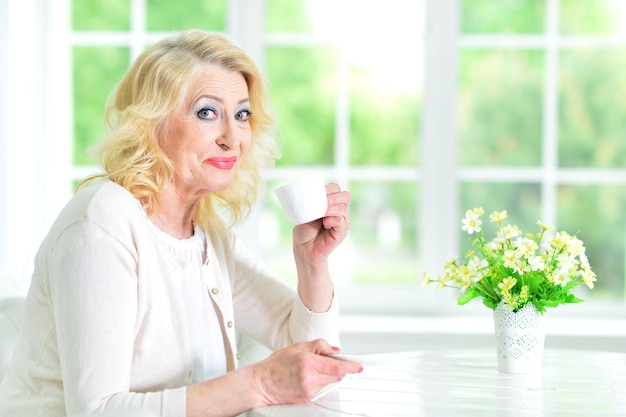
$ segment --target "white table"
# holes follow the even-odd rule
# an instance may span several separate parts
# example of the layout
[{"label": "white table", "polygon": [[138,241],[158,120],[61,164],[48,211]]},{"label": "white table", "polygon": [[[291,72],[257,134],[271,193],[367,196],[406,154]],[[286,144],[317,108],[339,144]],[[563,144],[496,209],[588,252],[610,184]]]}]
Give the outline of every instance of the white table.
[{"label": "white table", "polygon": [[361,356],[365,365],[362,375],[347,377],[333,389],[307,405],[289,405],[260,408],[248,412],[249,417],[289,417],[408,416],[440,416],[444,417],[467,416],[537,417],[568,416],[626,416],[626,353],[597,352],[570,350],[545,350],[542,374],[534,376],[506,374],[497,371],[497,361],[495,351],[464,351],[412,352]]}]

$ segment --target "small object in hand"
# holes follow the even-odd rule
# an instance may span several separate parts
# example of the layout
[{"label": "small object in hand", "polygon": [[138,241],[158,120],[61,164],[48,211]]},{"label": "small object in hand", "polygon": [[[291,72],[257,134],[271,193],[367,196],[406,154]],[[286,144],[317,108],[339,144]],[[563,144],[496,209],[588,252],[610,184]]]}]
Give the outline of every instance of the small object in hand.
[{"label": "small object in hand", "polygon": [[328,202],[324,178],[320,175],[313,175],[301,179],[275,188],[274,191],[288,219],[296,225],[310,222],[324,217],[328,207]]}]

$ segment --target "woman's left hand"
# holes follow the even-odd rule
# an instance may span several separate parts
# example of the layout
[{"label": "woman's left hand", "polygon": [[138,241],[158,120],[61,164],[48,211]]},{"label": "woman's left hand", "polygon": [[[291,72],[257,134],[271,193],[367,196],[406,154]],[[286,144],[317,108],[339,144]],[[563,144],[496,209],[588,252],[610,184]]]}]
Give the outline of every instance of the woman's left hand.
[{"label": "woman's left hand", "polygon": [[293,249],[298,277],[298,292],[305,306],[310,310],[316,312],[325,312],[330,308],[334,294],[334,288],[328,268],[328,256],[346,237],[350,226],[349,215],[349,206],[351,199],[350,192],[342,191],[339,185],[335,183],[326,185],[326,190],[328,202],[328,208],[323,218],[307,223],[295,226],[293,233]]},{"label": "woman's left hand", "polygon": [[294,253],[307,260],[314,263],[320,262],[325,262],[328,256],[346,237],[350,226],[349,213],[349,207],[351,199],[351,194],[347,191],[342,191],[339,185],[335,183],[326,184],[326,190],[328,201],[328,207],[324,217],[320,219],[307,223],[295,226],[293,233],[293,239]]}]

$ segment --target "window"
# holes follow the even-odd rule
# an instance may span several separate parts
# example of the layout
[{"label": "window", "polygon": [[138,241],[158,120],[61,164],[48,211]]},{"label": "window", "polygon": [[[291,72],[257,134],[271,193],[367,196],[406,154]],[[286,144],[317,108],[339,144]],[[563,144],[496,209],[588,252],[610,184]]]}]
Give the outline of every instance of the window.
[{"label": "window", "polygon": [[483,204],[487,210],[508,209],[511,219],[527,231],[538,218],[578,235],[585,243],[591,264],[598,277],[596,288],[588,294],[582,287],[583,298],[601,301],[623,301],[625,294],[625,255],[626,151],[623,139],[626,126],[626,109],[619,98],[626,88],[626,78],[621,70],[626,56],[623,34],[626,9],[622,1],[587,2],[578,0],[540,0],[511,2],[514,6],[501,9],[496,3],[479,0],[465,0],[462,6],[462,31],[459,72],[458,119],[460,182],[460,210]]},{"label": "window", "polygon": [[422,101],[422,81],[424,3],[420,1],[394,0],[385,8],[372,1],[358,1],[359,19],[353,18],[355,2],[301,1],[267,0],[265,17],[266,53],[265,60],[272,98],[281,121],[280,136],[283,157],[271,175],[262,216],[262,252],[276,270],[283,270],[283,275],[295,281],[295,267],[291,258],[291,228],[270,190],[280,183],[313,171],[323,173],[328,181],[336,181],[351,191],[353,198],[351,214],[352,227],[348,238],[332,257],[333,275],[341,293],[381,286],[415,287],[419,270],[417,254],[418,225],[420,140],[419,136]]},{"label": "window", "polygon": [[[247,242],[290,282],[296,282],[291,250],[291,226],[282,213],[271,188],[314,171],[352,191],[352,227],[349,238],[332,257],[332,266],[344,311],[375,313],[445,312],[454,309],[455,294],[449,291],[434,297],[432,288],[420,288],[422,271],[439,272],[446,261],[468,249],[459,225],[465,209],[481,205],[488,211],[507,209],[511,221],[528,231],[538,219],[571,232],[579,231],[598,279],[596,290],[582,294],[590,306],[614,304],[623,312],[626,293],[626,127],[626,76],[622,70],[626,60],[626,5],[617,0],[511,0],[506,5],[486,0],[391,0],[384,2],[345,0],[114,0],[97,2],[33,0],[11,0],[13,15],[35,30],[27,45],[42,45],[51,36],[43,66],[33,57],[33,68],[46,68],[46,73],[21,72],[9,59],[2,69],[10,80],[36,79],[47,87],[42,91],[24,84],[46,103],[49,113],[43,125],[25,126],[27,142],[14,141],[26,119],[14,110],[12,99],[21,95],[13,89],[0,106],[10,112],[2,135],[2,162],[7,162],[0,191],[8,203],[0,214],[5,219],[36,217],[28,234],[39,242],[70,192],[70,184],[93,171],[88,149],[102,138],[104,131],[102,117],[106,98],[131,61],[148,45],[174,31],[194,27],[226,33],[252,55],[268,75],[270,94],[280,120],[279,138],[284,156],[267,176],[268,184],[258,209],[240,231]],[[42,192],[28,197],[25,213],[15,197],[23,198],[8,179],[8,171],[19,172],[30,147],[44,163],[23,178]],[[20,266],[36,247],[31,243],[8,245],[24,232],[5,220],[1,259]],[[14,40],[1,43],[0,54],[16,57]],[[48,5],[51,14],[33,14],[31,9]],[[1,30],[14,37],[18,30],[7,24]],[[36,29],[40,21],[47,21],[46,31]],[[44,208],[43,214],[29,208]]]}]

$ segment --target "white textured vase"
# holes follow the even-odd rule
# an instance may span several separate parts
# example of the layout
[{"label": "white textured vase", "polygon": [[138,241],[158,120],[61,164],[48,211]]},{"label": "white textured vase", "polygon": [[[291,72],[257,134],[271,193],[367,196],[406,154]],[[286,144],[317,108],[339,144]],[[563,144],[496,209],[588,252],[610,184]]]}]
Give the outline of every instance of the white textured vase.
[{"label": "white textured vase", "polygon": [[519,312],[514,312],[503,300],[494,311],[494,323],[497,348],[498,371],[515,374],[532,374],[541,372],[545,337],[545,313],[541,314],[532,303],[527,303]]}]

